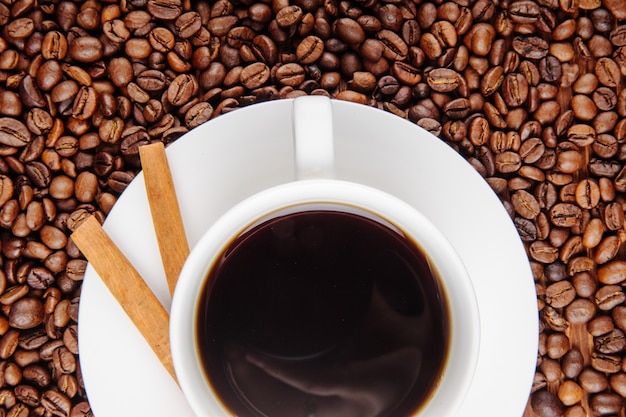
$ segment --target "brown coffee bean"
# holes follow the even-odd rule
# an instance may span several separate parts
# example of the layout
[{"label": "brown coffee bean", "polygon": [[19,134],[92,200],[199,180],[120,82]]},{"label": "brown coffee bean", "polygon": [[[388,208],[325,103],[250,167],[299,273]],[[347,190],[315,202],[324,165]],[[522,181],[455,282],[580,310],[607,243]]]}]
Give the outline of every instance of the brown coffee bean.
[{"label": "brown coffee bean", "polygon": [[582,388],[587,392],[592,393],[596,393],[600,392],[604,390],[608,387],[608,378],[604,375],[600,373],[593,369],[587,368],[580,373],[579,377],[579,381]]},{"label": "brown coffee bean", "polygon": [[580,219],[582,215],[582,210],[577,206],[572,204],[566,203],[558,203],[553,206],[550,210],[550,219],[553,224],[560,227],[571,227],[576,225]]},{"label": "brown coffee bean", "polygon": [[30,142],[32,137],[30,132],[24,124],[16,118],[4,117],[0,119],[0,144],[15,147],[21,147],[26,145]]},{"label": "brown coffee bean", "polygon": [[578,403],[582,400],[584,393],[583,389],[575,382],[570,380],[566,380],[560,385],[557,393],[558,397],[565,406],[570,406]]},{"label": "brown coffee bean", "polygon": [[582,298],[577,298],[566,307],[565,314],[566,319],[572,324],[584,324],[589,322],[593,318],[596,311],[594,304],[590,301],[586,299]]},{"label": "brown coffee bean", "polygon": [[78,343],[77,324],[69,325],[65,330],[63,334],[63,340],[64,344],[69,351],[74,354],[78,354]]},{"label": "brown coffee bean", "polygon": [[167,90],[167,100],[173,105],[180,106],[188,102],[194,94],[195,95],[198,89],[198,84],[196,79],[193,75],[185,74],[180,74],[172,81]]},{"label": "brown coffee bean", "polygon": [[511,195],[511,201],[516,212],[521,216],[527,219],[532,219],[536,218],[540,211],[540,207],[539,203],[534,196],[530,193],[524,190],[520,190]]},{"label": "brown coffee bean", "polygon": [[69,177],[65,175],[59,175],[52,178],[50,183],[49,190],[50,196],[57,199],[61,200],[69,198],[73,195],[74,189],[74,184],[73,180]]},{"label": "brown coffee bean", "polygon": [[455,71],[450,69],[444,68],[437,68],[428,72],[426,79],[427,83],[434,91],[441,92],[450,92],[455,90],[459,85],[461,75]]},{"label": "brown coffee bean", "polygon": [[59,31],[54,30],[46,33],[42,41],[41,52],[44,58],[48,60],[61,60],[65,58],[68,51],[68,43],[66,37]]},{"label": "brown coffee bean", "polygon": [[621,352],[626,346],[626,339],[623,332],[619,329],[615,329],[610,332],[600,336],[594,338],[594,346],[595,350],[601,353],[606,354],[613,354]]},{"label": "brown coffee bean", "polygon": [[276,71],[276,78],[279,83],[287,86],[296,87],[304,81],[306,77],[304,68],[300,64],[294,63],[288,63],[278,67]]},{"label": "brown coffee bean", "polygon": [[624,408],[624,399],[618,395],[614,393],[598,393],[590,398],[590,402],[589,402],[591,410],[597,415],[605,416],[608,415],[614,415]]},{"label": "brown coffee bean", "polygon": [[175,21],[174,25],[176,32],[178,36],[185,39],[191,37],[195,34],[201,29],[202,25],[201,17],[199,13],[194,11],[190,11],[180,15]]},{"label": "brown coffee bean", "polygon": [[41,396],[41,404],[49,413],[57,415],[62,415],[69,416],[71,408],[71,402],[69,398],[64,394],[60,392],[53,390],[46,390]]},{"label": "brown coffee bean", "polygon": [[298,5],[292,5],[281,8],[276,14],[275,18],[277,23],[280,28],[289,28],[294,26],[298,24],[302,19],[304,14],[302,10]]},{"label": "brown coffee bean", "polygon": [[607,285],[598,289],[595,295],[595,299],[596,303],[600,309],[606,311],[610,310],[614,307],[621,304],[626,300],[626,296],[620,287],[616,285]]},{"label": "brown coffee bean", "polygon": [[39,393],[37,389],[29,385],[20,384],[16,386],[14,390],[15,395],[18,400],[30,407],[35,407],[39,405]]},{"label": "brown coffee bean", "polygon": [[584,209],[590,210],[597,206],[600,200],[600,191],[599,187],[596,182],[588,179],[584,179],[577,184],[576,189],[576,201],[579,206]]},{"label": "brown coffee bean", "polygon": [[416,68],[408,64],[401,62],[394,62],[392,66],[392,72],[396,79],[408,86],[413,86],[419,83],[422,79],[420,71]]},{"label": "brown coffee bean", "polygon": [[123,57],[115,57],[111,59],[108,65],[109,74],[112,82],[115,86],[120,87],[126,86],[133,78],[133,71],[132,66],[130,62],[127,58]]},{"label": "brown coffee bean", "polygon": [[481,81],[481,92],[485,97],[489,96],[498,91],[504,80],[504,70],[502,66],[494,66],[487,71]]},{"label": "brown coffee bean", "polygon": [[93,201],[98,191],[98,181],[96,175],[92,173],[87,171],[82,171],[77,177],[75,181],[75,190],[74,188],[75,195],[78,201],[83,202],[89,202]]},{"label": "brown coffee bean", "polygon": [[579,94],[573,96],[570,102],[570,105],[576,117],[582,120],[592,120],[596,116],[597,112],[597,108],[595,104],[591,98],[585,95]]},{"label": "brown coffee bean", "polygon": [[[618,259],[606,263],[614,257],[619,249],[620,241],[617,236],[608,236],[600,243],[596,249],[596,258],[600,258],[599,260],[605,262],[597,262],[601,264],[607,263],[604,265],[598,268],[598,280],[604,284],[618,284],[626,280],[626,262]],[[610,254],[603,254],[606,250]]]},{"label": "brown coffee bean", "polygon": [[240,75],[240,80],[244,87],[251,89],[255,89],[260,87],[268,81],[270,76],[270,71],[269,67],[265,64],[261,62],[257,62],[244,67]]},{"label": "brown coffee bean", "polygon": [[618,230],[624,226],[624,212],[620,204],[614,202],[607,204],[604,210],[603,220],[605,225],[608,230]]},{"label": "brown coffee bean", "polygon": [[158,19],[167,20],[175,20],[182,12],[182,4],[180,0],[148,0],[146,7],[148,12],[153,16]]},{"label": "brown coffee bean", "polygon": [[562,281],[556,282],[546,288],[546,292],[545,297],[548,304],[555,308],[560,308],[564,307],[568,305],[575,299],[576,293],[572,284],[568,281]]},{"label": "brown coffee bean", "polygon": [[601,177],[607,177],[611,178],[616,176],[622,168],[620,164],[615,161],[609,161],[596,158],[592,158],[588,164],[589,172],[594,175]]},{"label": "brown coffee bean", "polygon": [[482,22],[474,24],[464,38],[464,43],[475,55],[482,56],[487,56],[489,53],[496,35],[496,32],[493,26],[487,23]]},{"label": "brown coffee bean", "polygon": [[563,358],[562,363],[562,369],[565,376],[572,379],[577,378],[581,372],[584,366],[584,359],[579,349],[573,348],[566,353]]},{"label": "brown coffee bean", "polygon": [[304,38],[298,45],[296,49],[296,54],[298,61],[302,64],[311,64],[318,60],[321,56],[324,51],[324,42],[320,38],[316,36],[311,35]]},{"label": "brown coffee bean", "polygon": [[401,61],[407,58],[408,52],[408,46],[401,37],[394,32],[384,29],[376,33],[376,38],[382,43],[384,47],[383,56],[390,60],[397,60]]},{"label": "brown coffee bean", "polygon": [[102,42],[97,38],[89,36],[82,36],[73,39],[68,45],[69,56],[74,60],[80,63],[92,63],[102,59],[104,52]]},{"label": "brown coffee bean", "polygon": [[88,87],[82,86],[78,92],[74,100],[72,110],[72,116],[80,120],[86,120],[92,117],[96,112],[98,101],[96,90],[92,87]]},{"label": "brown coffee bean", "polygon": [[336,20],[333,24],[332,29],[335,34],[343,41],[350,45],[360,44],[364,42],[366,38],[365,32],[361,25],[355,20],[348,18],[341,18]]},{"label": "brown coffee bean", "polygon": [[606,57],[602,57],[597,60],[595,66],[595,73],[600,83],[601,84],[608,87],[616,87],[619,83],[621,73],[619,68],[615,61],[611,59]]},{"label": "brown coffee bean", "polygon": [[613,322],[609,316],[597,316],[587,323],[587,330],[591,335],[596,337],[600,336],[605,335],[611,332],[615,329]]},{"label": "brown coffee bean", "polygon": [[563,415],[563,405],[555,395],[546,390],[540,390],[532,394],[530,400],[530,404],[534,413],[535,413],[540,417],[558,417]]},{"label": "brown coffee bean", "polygon": [[42,323],[44,318],[43,305],[39,299],[29,297],[22,298],[14,302],[11,307],[9,315],[9,322],[12,327],[19,329],[28,329],[33,328]]},{"label": "brown coffee bean", "polygon": [[518,153],[511,151],[504,151],[496,154],[495,158],[496,170],[501,173],[511,173],[517,171],[521,166],[521,158]]},{"label": "brown coffee bean", "polygon": [[185,125],[190,129],[198,126],[204,123],[210,119],[213,114],[213,108],[210,103],[205,102],[201,102],[196,104],[187,111],[185,115]]},{"label": "brown coffee bean", "polygon": [[503,97],[508,106],[513,107],[518,107],[525,103],[528,96],[528,83],[525,77],[521,74],[517,73],[518,74],[509,74],[504,77],[502,84],[502,91]]}]

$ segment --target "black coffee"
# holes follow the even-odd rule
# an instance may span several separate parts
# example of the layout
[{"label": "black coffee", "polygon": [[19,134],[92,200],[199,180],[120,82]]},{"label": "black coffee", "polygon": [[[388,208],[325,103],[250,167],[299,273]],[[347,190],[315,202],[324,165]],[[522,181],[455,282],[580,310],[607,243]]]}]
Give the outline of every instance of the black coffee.
[{"label": "black coffee", "polygon": [[416,411],[433,390],[447,357],[449,333],[449,314],[445,295],[423,252],[412,240],[370,215],[348,213],[331,208],[306,208],[298,212],[282,214],[258,224],[234,240],[210,273],[201,300],[197,331],[202,360],[213,389],[226,407],[236,416],[304,417],[406,416]]}]

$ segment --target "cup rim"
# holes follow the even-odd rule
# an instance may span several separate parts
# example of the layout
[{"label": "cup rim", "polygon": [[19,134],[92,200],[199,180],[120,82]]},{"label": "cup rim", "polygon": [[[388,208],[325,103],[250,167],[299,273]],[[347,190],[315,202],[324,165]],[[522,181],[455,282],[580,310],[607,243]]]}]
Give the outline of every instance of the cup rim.
[{"label": "cup rim", "polygon": [[[412,415],[422,417],[435,417],[454,416],[465,398],[474,376],[480,342],[480,323],[477,300],[470,277],[462,261],[451,243],[422,213],[399,198],[378,189],[358,183],[334,179],[310,179],[290,182],[271,187],[245,199],[227,211],[209,228],[191,251],[181,271],[173,297],[170,318],[170,341],[172,357],[179,384],[191,407],[196,413],[217,416],[231,415],[211,387],[207,377],[201,368],[201,360],[197,351],[196,318],[194,313],[200,300],[200,293],[206,281],[207,273],[218,257],[233,239],[264,217],[290,206],[309,204],[339,204],[364,208],[408,233],[427,255],[433,267],[441,277],[450,315],[448,353],[443,370],[431,393]],[[454,278],[454,286],[449,282],[451,274]]]}]

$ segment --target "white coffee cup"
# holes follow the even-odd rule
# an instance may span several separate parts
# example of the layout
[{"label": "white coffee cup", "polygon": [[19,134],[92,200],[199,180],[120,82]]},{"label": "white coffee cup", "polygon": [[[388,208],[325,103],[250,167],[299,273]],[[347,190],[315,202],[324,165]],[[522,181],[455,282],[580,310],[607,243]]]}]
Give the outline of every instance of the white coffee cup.
[{"label": "white coffee cup", "polygon": [[[172,303],[170,319],[170,333],[172,356],[179,384],[191,407],[198,416],[234,416],[219,398],[203,368],[202,359],[198,349],[197,313],[208,273],[235,238],[271,215],[295,207],[340,207],[349,213],[355,206],[358,213],[366,212],[382,219],[408,236],[426,253],[431,267],[437,273],[447,300],[449,319],[449,333],[446,360],[432,391],[412,416],[429,417],[453,417],[458,413],[472,381],[479,348],[480,328],[477,303],[471,281],[460,258],[453,247],[428,219],[407,203],[381,190],[356,183],[333,179],[332,101],[325,97],[309,96],[294,100],[294,133],[295,181],[264,190],[242,201],[222,215],[203,236],[191,252],[180,275]],[[357,414],[362,417],[378,415],[374,410]],[[408,362],[405,367],[410,368],[412,364]],[[343,415],[335,413],[332,417]],[[301,415],[306,415],[304,408]]]}]

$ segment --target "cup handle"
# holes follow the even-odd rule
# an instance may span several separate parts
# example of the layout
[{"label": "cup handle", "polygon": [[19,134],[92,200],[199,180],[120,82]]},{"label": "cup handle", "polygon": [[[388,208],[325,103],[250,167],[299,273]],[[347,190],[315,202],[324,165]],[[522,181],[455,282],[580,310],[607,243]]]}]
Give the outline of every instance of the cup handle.
[{"label": "cup handle", "polygon": [[334,156],[332,110],[331,101],[327,96],[303,96],[296,98],[293,102],[293,118],[292,122],[293,128],[295,164],[296,180],[328,178],[334,178]]}]

